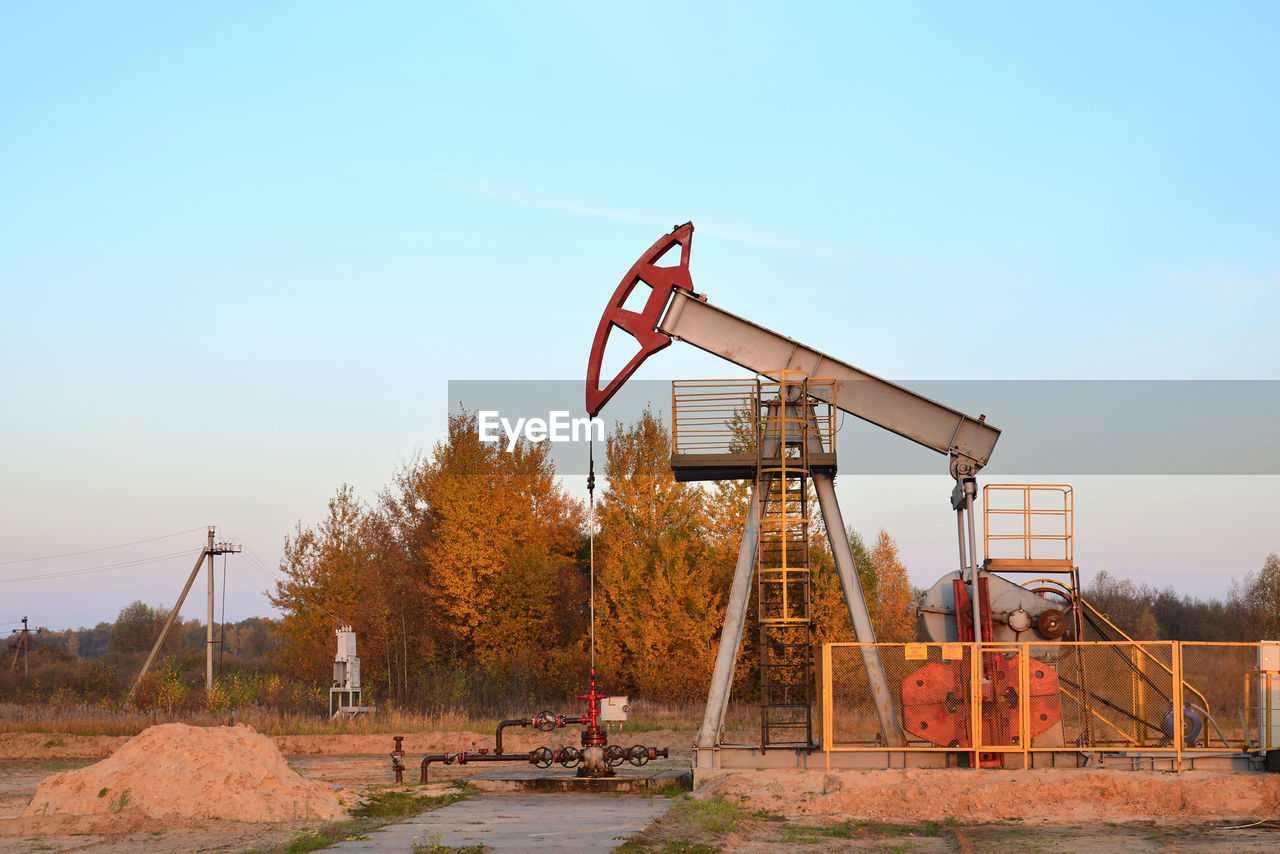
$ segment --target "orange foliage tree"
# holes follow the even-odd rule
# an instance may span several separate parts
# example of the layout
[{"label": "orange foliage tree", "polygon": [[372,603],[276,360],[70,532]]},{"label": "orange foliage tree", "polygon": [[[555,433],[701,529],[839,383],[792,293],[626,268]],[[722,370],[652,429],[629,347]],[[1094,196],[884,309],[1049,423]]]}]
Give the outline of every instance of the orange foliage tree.
[{"label": "orange foliage tree", "polygon": [[660,701],[686,701],[705,697],[723,617],[729,582],[722,568],[709,560],[705,493],[698,486],[677,483],[669,466],[670,440],[666,427],[648,410],[632,427],[618,426],[607,439],[605,473],[608,483],[598,510],[599,533],[596,541],[597,639],[603,675],[618,680],[621,690],[640,691]]},{"label": "orange foliage tree", "polygon": [[364,591],[376,569],[367,541],[368,510],[356,497],[352,488],[344,483],[329,502],[327,517],[315,527],[303,528],[300,523],[292,536],[286,538],[284,554],[280,569],[283,577],[269,596],[271,603],[284,614],[275,629],[278,639],[275,655],[277,663],[292,672],[324,674],[330,670],[335,648],[334,631],[341,622],[357,622],[365,603]]},{"label": "orange foliage tree", "polygon": [[451,415],[447,436],[428,457],[406,465],[382,493],[377,508],[366,508],[345,485],[330,503],[328,519],[311,529],[300,526],[289,540],[272,602],[284,615],[278,627],[277,663],[305,672],[325,674],[332,659],[334,627],[349,622],[359,635],[365,686],[384,699],[405,703],[430,701],[421,676],[433,668],[449,681],[471,672],[509,675],[517,670],[531,681],[567,659],[580,662],[584,628],[584,586],[580,560],[584,508],[558,485],[547,446],[520,442],[511,453],[499,444],[480,442],[474,412]]},{"label": "orange foliage tree", "polygon": [[[336,491],[324,519],[289,536],[272,602],[284,614],[276,627],[275,665],[322,684],[328,680],[337,625],[351,624],[359,636],[364,684],[374,702],[418,706],[531,702],[534,697],[564,696],[581,687],[588,635],[584,505],[567,495],[557,480],[547,445],[521,442],[513,449],[479,440],[476,415],[464,412],[450,416],[447,436],[429,455],[404,465],[370,507],[347,485]],[[657,416],[647,410],[635,424],[618,426],[606,441],[605,488],[596,511],[597,637],[602,684],[610,691],[638,693],[660,701],[699,701],[706,695],[747,510],[749,482],[720,482],[709,489],[676,482],[669,465],[670,435]],[[909,639],[909,586],[893,540],[883,531],[870,552],[851,530],[849,536],[879,640]],[[815,642],[852,638],[847,611],[820,523],[814,526],[812,557]],[[740,698],[753,694],[758,670],[756,620],[750,615],[735,681]]]},{"label": "orange foliage tree", "polygon": [[872,616],[873,628],[878,642],[907,642],[915,640],[914,597],[905,566],[900,559],[897,542],[882,528],[868,556],[875,576],[876,594]]},{"label": "orange foliage tree", "polygon": [[[915,640],[914,596],[895,541],[883,529],[879,531],[875,545],[869,550],[861,536],[850,527],[846,532],[877,642],[906,642]],[[815,644],[866,639],[856,638],[835,567],[824,536],[820,542],[815,534],[812,581]]]}]

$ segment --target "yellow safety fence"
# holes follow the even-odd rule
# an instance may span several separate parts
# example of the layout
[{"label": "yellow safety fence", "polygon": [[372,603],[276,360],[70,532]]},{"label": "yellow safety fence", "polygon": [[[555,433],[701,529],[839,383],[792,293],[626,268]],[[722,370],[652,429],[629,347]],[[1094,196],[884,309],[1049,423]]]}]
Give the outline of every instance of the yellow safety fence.
[{"label": "yellow safety fence", "polygon": [[[1280,716],[1280,674],[1257,670],[1258,644],[1150,641],[1144,642],[985,643],[976,649],[973,643],[824,644],[821,652],[819,686],[822,748],[827,751],[875,751],[966,752],[986,764],[1031,767],[1032,753],[1063,751],[1118,751],[1168,755],[1180,769],[1183,755],[1280,749],[1275,717]],[[907,746],[888,748],[863,653],[866,646],[874,646],[887,689]]]}]

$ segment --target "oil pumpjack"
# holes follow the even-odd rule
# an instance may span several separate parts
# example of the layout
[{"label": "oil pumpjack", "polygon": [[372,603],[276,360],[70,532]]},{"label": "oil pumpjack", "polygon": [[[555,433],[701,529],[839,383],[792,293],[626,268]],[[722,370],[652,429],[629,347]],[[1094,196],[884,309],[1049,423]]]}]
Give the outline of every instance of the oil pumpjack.
[{"label": "oil pumpjack", "polygon": [[[876,640],[834,490],[834,430],[826,434],[817,426],[817,407],[835,408],[945,455],[955,484],[949,500],[957,518],[961,586],[971,592],[972,637],[983,638],[981,623],[990,610],[980,586],[974,511],[977,473],[987,464],[1001,432],[996,427],[878,377],[718,307],[694,291],[689,266],[694,226],[687,222],[656,241],[628,271],[615,290],[599,323],[589,358],[585,399],[587,413],[595,417],[648,357],[679,340],[752,371],[772,389],[772,400],[757,394],[752,404],[760,413],[753,453],[673,453],[671,462],[677,481],[751,478],[754,483],[706,707],[695,750],[695,767],[715,767],[727,710],[729,692],[746,619],[752,577],[759,579],[762,631],[762,663],[774,651],[791,649],[785,661],[795,663],[796,628],[807,627],[807,578],[802,571],[796,597],[804,607],[775,612],[777,619],[766,619],[766,603],[780,598],[767,592],[767,578],[779,576],[761,561],[782,549],[782,600],[787,603],[786,584],[795,575],[785,553],[802,554],[806,533],[787,521],[807,517],[807,507],[788,514],[787,505],[811,483],[824,521],[841,586],[857,638],[864,643]],[[809,703],[770,696],[771,675],[762,664],[762,750],[782,745],[813,749]],[[893,692],[875,646],[861,647],[884,743],[892,747],[906,744]],[[601,378],[604,350],[619,331],[634,339],[640,348],[613,378]],[[768,625],[791,627],[792,643],[770,643]],[[624,307],[641,285],[650,289],[640,312]],[[774,718],[775,707],[803,708],[803,726],[792,717]],[[804,666],[785,685],[812,684]],[[772,722],[793,731],[789,740],[777,739]]]}]

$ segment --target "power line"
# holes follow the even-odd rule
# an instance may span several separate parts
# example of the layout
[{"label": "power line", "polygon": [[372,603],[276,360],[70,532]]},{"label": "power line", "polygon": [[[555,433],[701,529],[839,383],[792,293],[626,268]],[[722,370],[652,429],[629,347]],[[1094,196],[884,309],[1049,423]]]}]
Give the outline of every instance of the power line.
[{"label": "power line", "polygon": [[[267,564],[247,547],[243,549],[243,554],[250,559],[250,565],[256,569],[273,582],[287,581],[284,575],[277,570],[269,570]],[[344,622],[330,611],[324,608],[311,593],[309,589],[302,587],[296,592],[313,607],[331,619],[338,625]]]},{"label": "power line", "polygon": [[0,561],[0,566],[47,560],[110,550],[148,543],[184,535],[192,532],[205,530],[201,527],[195,528],[164,535],[116,545],[100,547],[65,553],[4,561]]},{"label": "power line", "polygon": [[282,580],[282,577],[277,570],[272,570],[267,563],[248,548],[244,548],[243,554],[249,559],[250,565],[267,578],[274,582]]},{"label": "power line", "polygon": [[118,563],[28,576],[0,579],[0,584],[68,577],[91,574],[144,565],[170,560],[177,557],[191,554],[189,549]]}]

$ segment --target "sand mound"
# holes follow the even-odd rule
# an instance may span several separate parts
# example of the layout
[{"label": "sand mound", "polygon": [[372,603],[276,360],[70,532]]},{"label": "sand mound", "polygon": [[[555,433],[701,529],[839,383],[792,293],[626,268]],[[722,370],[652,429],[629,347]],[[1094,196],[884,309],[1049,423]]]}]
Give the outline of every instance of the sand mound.
[{"label": "sand mound", "polygon": [[956,819],[963,822],[1020,821],[1065,824],[1111,821],[1201,822],[1266,818],[1280,801],[1280,775],[1244,772],[1190,771],[1181,774],[1120,770],[1050,769],[1023,771],[914,769],[891,771],[725,772],[698,789],[694,796],[718,794],[734,799],[745,798],[752,808],[772,810],[792,818],[865,819],[898,822]]},{"label": "sand mound", "polygon": [[242,724],[232,727],[197,727],[175,723],[149,727],[106,759],[85,768],[55,774],[40,784],[23,817],[67,814],[83,816],[134,814],[154,820],[218,818],[249,822],[273,822],[306,819],[332,820],[345,816],[334,792],[325,784],[303,778],[288,765],[273,740]]}]

